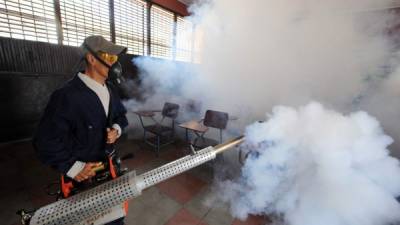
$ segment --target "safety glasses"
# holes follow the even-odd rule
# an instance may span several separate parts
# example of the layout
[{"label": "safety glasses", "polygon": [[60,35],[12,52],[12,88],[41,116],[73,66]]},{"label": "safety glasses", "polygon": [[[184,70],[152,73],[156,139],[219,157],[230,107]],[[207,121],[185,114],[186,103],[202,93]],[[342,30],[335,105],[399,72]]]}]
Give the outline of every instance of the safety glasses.
[{"label": "safety glasses", "polygon": [[98,54],[103,60],[108,62],[112,64],[114,64],[118,59],[118,55],[114,55],[107,53],[103,52],[99,51],[101,52],[98,52]]}]

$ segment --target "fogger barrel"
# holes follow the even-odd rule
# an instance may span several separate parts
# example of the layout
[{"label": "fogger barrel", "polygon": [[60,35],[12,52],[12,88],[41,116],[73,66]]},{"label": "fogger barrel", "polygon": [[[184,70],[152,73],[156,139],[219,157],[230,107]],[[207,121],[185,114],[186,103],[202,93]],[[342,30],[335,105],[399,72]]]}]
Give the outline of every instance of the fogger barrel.
[{"label": "fogger barrel", "polygon": [[123,203],[125,201],[139,196],[143,190],[154,185],[213,159],[220,153],[237,145],[244,141],[244,137],[242,136],[225,143],[212,147],[211,146],[198,151],[194,155],[189,155],[140,175],[136,176],[135,171],[130,172],[116,179],[98,186],[92,189],[73,196],[69,198],[55,202],[39,209],[35,212],[30,221],[30,225],[66,225],[89,224],[99,215],[111,208]]}]

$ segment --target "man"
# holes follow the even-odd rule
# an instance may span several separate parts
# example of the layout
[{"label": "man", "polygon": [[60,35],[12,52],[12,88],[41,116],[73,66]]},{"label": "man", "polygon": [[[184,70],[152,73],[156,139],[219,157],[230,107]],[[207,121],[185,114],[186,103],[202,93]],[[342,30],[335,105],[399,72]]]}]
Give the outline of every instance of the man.
[{"label": "man", "polygon": [[[120,65],[117,61],[118,55],[125,52],[127,48],[110,43],[101,36],[90,36],[85,39],[81,47],[84,53],[84,58],[86,65],[84,72],[80,72],[60,88],[53,93],[43,115],[34,138],[33,144],[41,161],[55,169],[65,176],[70,178],[81,184],[89,180],[96,175],[95,168],[105,161],[113,149],[111,145],[120,137],[122,129],[127,126],[126,111],[117,94],[106,81],[109,76],[114,75],[115,71],[120,71]],[[109,224],[124,224],[122,218]]]}]

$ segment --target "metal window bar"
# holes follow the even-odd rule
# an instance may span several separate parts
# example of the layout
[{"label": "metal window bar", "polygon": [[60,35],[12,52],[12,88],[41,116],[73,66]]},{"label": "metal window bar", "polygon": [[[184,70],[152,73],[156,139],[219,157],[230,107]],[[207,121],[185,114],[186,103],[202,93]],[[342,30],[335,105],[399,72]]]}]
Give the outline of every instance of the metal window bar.
[{"label": "metal window bar", "polygon": [[173,33],[173,39],[172,50],[172,54],[173,60],[176,60],[176,49],[177,45],[176,41],[178,40],[176,40],[177,34],[177,17],[179,17],[175,14],[174,15]]}]

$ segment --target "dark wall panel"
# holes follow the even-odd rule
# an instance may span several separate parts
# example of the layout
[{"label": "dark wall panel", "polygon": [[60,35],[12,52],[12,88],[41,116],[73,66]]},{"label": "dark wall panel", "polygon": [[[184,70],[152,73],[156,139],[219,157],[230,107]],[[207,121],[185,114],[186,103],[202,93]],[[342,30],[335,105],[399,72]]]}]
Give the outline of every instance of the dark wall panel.
[{"label": "dark wall panel", "polygon": [[80,56],[78,48],[69,46],[63,46],[52,44],[5,38],[0,38],[0,67],[2,72],[25,72],[38,73],[39,75],[46,74],[64,74],[73,72],[73,68],[79,60]]},{"label": "dark wall panel", "polygon": [[31,137],[51,93],[58,87],[74,75],[73,69],[80,59],[79,49],[74,47],[66,46],[61,46],[52,44],[4,38],[0,38],[0,122],[1,126],[0,131],[0,142],[6,142],[19,139]]},{"label": "dark wall panel", "polygon": [[4,142],[31,137],[33,131],[36,126],[38,121],[52,91],[68,79],[68,76],[28,76],[14,75],[8,76],[2,75],[0,78],[1,95],[0,104],[1,104],[0,117],[1,128],[0,133],[0,142]]},{"label": "dark wall panel", "polygon": [[[52,92],[68,80],[72,78],[79,69],[78,64],[81,57],[79,47],[63,46],[53,44],[21,40],[5,38],[0,38],[0,143],[31,137]],[[131,62],[133,58],[138,56],[130,55],[124,55],[120,61],[123,67],[126,83],[119,85],[120,95],[124,98],[139,98],[138,94],[134,91],[138,89],[139,82],[137,78],[137,69]]]}]

